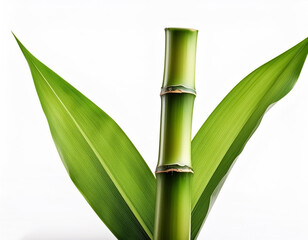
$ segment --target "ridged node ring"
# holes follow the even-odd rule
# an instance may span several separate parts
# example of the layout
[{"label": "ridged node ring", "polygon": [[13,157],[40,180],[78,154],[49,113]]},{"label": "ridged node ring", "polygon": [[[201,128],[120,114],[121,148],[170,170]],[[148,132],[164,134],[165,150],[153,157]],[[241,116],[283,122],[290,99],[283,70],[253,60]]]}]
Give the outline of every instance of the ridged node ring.
[{"label": "ridged node ring", "polygon": [[185,87],[184,85],[171,85],[173,86],[169,86],[162,88],[161,89],[160,96],[170,93],[185,93],[192,94],[196,96],[196,90],[192,88]]},{"label": "ridged node ring", "polygon": [[184,166],[177,164],[169,164],[171,165],[166,165],[158,166],[156,169],[155,174],[161,173],[176,172],[181,172],[194,173],[193,169],[189,166],[185,165]]}]

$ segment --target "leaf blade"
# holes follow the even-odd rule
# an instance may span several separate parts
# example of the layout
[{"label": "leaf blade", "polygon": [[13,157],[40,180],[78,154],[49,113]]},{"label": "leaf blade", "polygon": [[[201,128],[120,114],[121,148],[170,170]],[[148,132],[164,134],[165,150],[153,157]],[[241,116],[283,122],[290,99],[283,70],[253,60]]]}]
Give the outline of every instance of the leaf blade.
[{"label": "leaf blade", "polygon": [[72,180],[97,214],[118,239],[151,239],[153,231],[155,191],[155,179],[152,173],[136,149],[122,130],[111,118],[77,90],[38,60],[23,46],[19,40],[15,37],[29,65],[40,101],[48,122],[53,139],[63,162]]},{"label": "leaf blade", "polygon": [[257,128],[263,116],[268,108],[287,94],[293,87],[297,80],[307,55],[308,49],[308,37],[306,39],[284,53],[258,68],[246,77],[235,87],[231,91],[222,101],[213,112],[203,125],[194,138],[192,142],[192,162],[194,170],[192,205],[192,239],[196,238],[201,227],[225,180],[236,158],[242,151],[247,142]]}]

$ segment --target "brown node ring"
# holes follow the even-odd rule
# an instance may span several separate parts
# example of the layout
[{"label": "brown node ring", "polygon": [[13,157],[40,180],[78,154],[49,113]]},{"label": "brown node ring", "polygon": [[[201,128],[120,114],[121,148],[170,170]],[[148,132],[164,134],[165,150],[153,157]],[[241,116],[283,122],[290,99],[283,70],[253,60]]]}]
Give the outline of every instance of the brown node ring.
[{"label": "brown node ring", "polygon": [[193,169],[191,167],[184,165],[186,166],[176,165],[178,164],[173,164],[171,165],[166,165],[160,166],[156,168],[155,174],[161,173],[176,172],[181,172],[194,173]]},{"label": "brown node ring", "polygon": [[162,88],[161,89],[160,96],[170,93],[174,93],[176,94],[181,93],[185,93],[192,94],[196,96],[196,90],[191,88],[186,87],[183,85],[172,85],[174,86],[169,86]]}]

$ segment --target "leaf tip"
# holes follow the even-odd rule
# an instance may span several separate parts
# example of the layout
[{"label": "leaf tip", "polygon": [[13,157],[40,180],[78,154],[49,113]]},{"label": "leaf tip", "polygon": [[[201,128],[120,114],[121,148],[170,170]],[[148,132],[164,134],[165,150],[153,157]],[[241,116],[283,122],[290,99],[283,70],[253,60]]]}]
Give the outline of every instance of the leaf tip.
[{"label": "leaf tip", "polygon": [[16,36],[12,30],[11,32],[12,34],[20,47],[23,46],[19,40]]},{"label": "leaf tip", "polygon": [[13,35],[17,43],[26,59],[28,60],[29,53],[31,55],[30,53],[24,46],[12,31],[11,32]]}]

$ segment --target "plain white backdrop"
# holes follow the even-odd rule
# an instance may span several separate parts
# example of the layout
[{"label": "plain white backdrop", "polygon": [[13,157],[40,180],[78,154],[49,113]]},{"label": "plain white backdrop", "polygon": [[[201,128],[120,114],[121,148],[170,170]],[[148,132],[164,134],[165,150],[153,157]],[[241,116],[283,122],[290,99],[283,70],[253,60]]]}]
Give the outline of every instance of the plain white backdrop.
[{"label": "plain white backdrop", "polygon": [[[194,110],[193,131],[194,135],[210,113],[222,99],[239,81],[256,68],[299,42],[308,36],[308,1],[302,0],[278,1],[208,1],[77,1],[0,0],[0,113],[0,240],[93,240],[114,238],[71,182],[59,157],[51,137],[47,123],[39,102],[28,66],[10,31],[14,32],[26,47],[39,59],[92,100],[117,122],[133,142],[153,171],[157,162],[160,112],[160,99],[159,94],[162,81],[164,53],[164,27],[188,27],[199,29],[197,53],[196,80],[197,96]],[[249,142],[233,168],[200,234],[199,239],[221,240],[230,239],[245,240],[308,239],[308,151],[308,66],[306,62],[298,82],[292,91],[266,114],[259,128]]]}]

